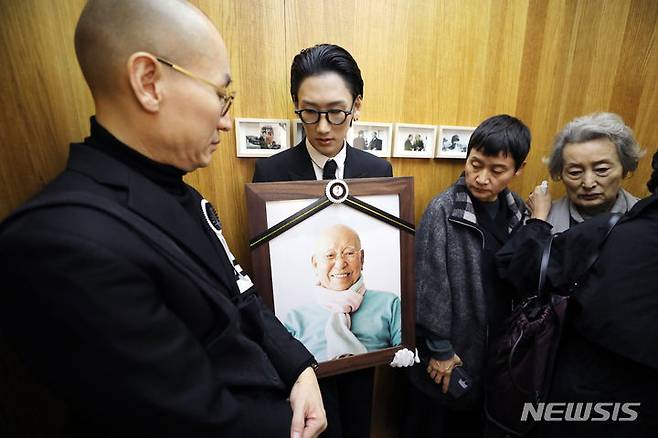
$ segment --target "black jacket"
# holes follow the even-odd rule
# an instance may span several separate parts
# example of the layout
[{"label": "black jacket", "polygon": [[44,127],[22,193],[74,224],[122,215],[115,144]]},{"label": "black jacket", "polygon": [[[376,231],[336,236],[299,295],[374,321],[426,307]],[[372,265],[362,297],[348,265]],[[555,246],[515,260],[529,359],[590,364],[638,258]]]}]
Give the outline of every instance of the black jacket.
[{"label": "black jacket", "polygon": [[[608,421],[604,422],[541,422],[536,429],[537,437],[568,437],[595,436],[599,437],[654,436],[658,425],[658,313],[658,196],[654,195],[640,201],[614,228],[607,239],[602,243],[607,227],[608,215],[597,216],[557,236],[553,244],[547,278],[554,291],[571,294],[566,328],[558,352],[550,396],[550,401],[569,402],[601,402],[616,403],[639,402],[637,422]],[[535,289],[542,244],[550,237],[550,225],[542,221],[532,220],[519,231],[498,254],[499,269],[521,289]],[[598,252],[599,256],[592,269],[585,271],[591,257]]]},{"label": "black jacket", "polygon": [[[146,219],[173,239],[212,278],[217,293],[211,297],[131,229],[101,212],[82,207],[60,207],[28,213],[0,229],[0,274],[5,287],[0,296],[0,321],[9,341],[42,381],[67,402],[84,424],[85,436],[144,436],[227,437],[288,436],[292,414],[287,397],[297,376],[314,359],[301,344],[293,338],[255,295],[240,295],[227,256],[214,249],[208,235],[169,193],[119,161],[84,144],[72,145],[67,169],[35,198],[40,201],[64,192],[81,191],[111,199]],[[202,197],[189,186],[200,203]]]},{"label": "black jacket", "polygon": [[[312,180],[316,180],[311,159],[303,139],[297,146],[267,158],[257,160],[253,178],[253,182],[266,182]],[[344,179],[355,178],[382,177],[392,177],[392,166],[388,161],[347,145],[344,174]]]}]

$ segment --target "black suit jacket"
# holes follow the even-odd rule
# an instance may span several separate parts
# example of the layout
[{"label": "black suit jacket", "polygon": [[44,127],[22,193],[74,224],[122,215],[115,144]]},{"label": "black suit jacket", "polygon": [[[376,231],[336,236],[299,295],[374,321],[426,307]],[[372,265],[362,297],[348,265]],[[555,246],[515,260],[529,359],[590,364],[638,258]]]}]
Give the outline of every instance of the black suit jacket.
[{"label": "black suit jacket", "polygon": [[[303,140],[297,146],[267,158],[257,160],[253,178],[253,182],[272,182],[283,181],[316,180],[312,162],[310,156]],[[344,174],[344,179],[355,178],[382,177],[392,177],[392,166],[388,161],[363,151],[354,148],[347,144]]]},{"label": "black suit jacket", "polygon": [[43,200],[63,192],[82,191],[114,200],[139,215],[170,236],[206,272],[216,288],[214,297],[199,287],[130,228],[103,213],[83,207],[57,207],[28,213],[0,228],[0,274],[6,287],[0,297],[0,323],[11,343],[41,379],[85,420],[86,436],[161,436],[211,437],[288,436],[292,412],[286,398],[297,376],[313,359],[303,345],[293,338],[254,294],[240,295],[226,254],[215,249],[208,230],[204,230],[172,195],[120,162],[86,145],[72,145],[67,169],[35,199]]}]

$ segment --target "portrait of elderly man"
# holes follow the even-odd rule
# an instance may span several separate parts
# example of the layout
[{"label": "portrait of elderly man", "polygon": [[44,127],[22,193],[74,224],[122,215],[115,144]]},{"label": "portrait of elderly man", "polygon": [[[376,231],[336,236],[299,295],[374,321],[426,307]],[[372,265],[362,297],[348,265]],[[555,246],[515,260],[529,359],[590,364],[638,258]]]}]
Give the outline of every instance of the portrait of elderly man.
[{"label": "portrait of elderly man", "polygon": [[284,323],[290,332],[305,345],[318,361],[325,361],[369,352],[401,344],[401,321],[400,298],[394,293],[367,289],[362,271],[365,258],[360,239],[356,231],[346,225],[338,224],[324,229],[318,238],[311,262],[317,278],[317,283],[309,292],[313,294],[313,302],[290,310],[285,317]]},{"label": "portrait of elderly man", "polygon": [[[575,119],[569,122],[556,137],[548,162],[548,168],[552,179],[563,183],[566,190],[566,196],[554,202],[546,222],[551,223],[553,234],[564,231],[575,225],[601,213],[611,212],[627,213],[639,199],[622,188],[621,181],[637,168],[642,152],[630,129],[616,113],[593,113]],[[532,198],[528,206],[532,208]]]}]

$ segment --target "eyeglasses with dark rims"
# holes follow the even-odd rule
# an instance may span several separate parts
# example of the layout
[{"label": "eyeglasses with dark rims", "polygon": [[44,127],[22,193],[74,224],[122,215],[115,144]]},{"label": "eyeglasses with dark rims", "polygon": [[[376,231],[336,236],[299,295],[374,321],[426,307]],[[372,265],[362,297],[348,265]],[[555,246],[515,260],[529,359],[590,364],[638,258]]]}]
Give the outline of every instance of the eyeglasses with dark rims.
[{"label": "eyeglasses with dark rims", "polygon": [[324,115],[328,123],[334,125],[340,125],[344,123],[349,115],[353,114],[353,110],[355,101],[354,100],[349,111],[338,109],[331,109],[324,111],[320,111],[312,109],[299,109],[294,111],[299,117],[303,124],[318,124],[321,116]]}]

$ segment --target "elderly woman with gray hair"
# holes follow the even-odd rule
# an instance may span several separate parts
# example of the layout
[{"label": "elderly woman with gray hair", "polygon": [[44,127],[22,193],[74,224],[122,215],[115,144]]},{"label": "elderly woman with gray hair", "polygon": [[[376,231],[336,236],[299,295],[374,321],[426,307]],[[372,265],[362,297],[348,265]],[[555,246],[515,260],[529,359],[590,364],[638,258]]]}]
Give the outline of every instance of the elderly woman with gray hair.
[{"label": "elderly woman with gray hair", "polygon": [[[634,207],[620,219],[608,235],[610,214],[601,214],[553,238],[546,270],[546,290],[553,293],[570,295],[567,314],[555,360],[550,390],[541,401],[562,403],[568,419],[571,405],[577,421],[538,421],[532,432],[534,438],[627,437],[655,437],[658,426],[658,340],[655,334],[658,315],[658,151],[652,159],[652,175],[646,186],[652,194],[636,203]],[[498,273],[518,292],[536,289],[545,246],[551,239],[551,227],[546,221],[551,204],[550,194],[542,192],[538,186],[534,191],[535,207],[531,218],[515,234],[496,255]],[[599,255],[591,266],[593,253]]]},{"label": "elderly woman with gray hair", "polygon": [[572,226],[601,213],[610,212],[627,213],[639,199],[621,188],[621,180],[637,168],[638,162],[643,153],[635,140],[631,130],[618,115],[611,113],[593,113],[575,119],[569,122],[556,137],[548,162],[549,173],[554,181],[562,180],[566,190],[566,196],[553,203],[547,220],[553,227],[553,234],[564,231]]}]

